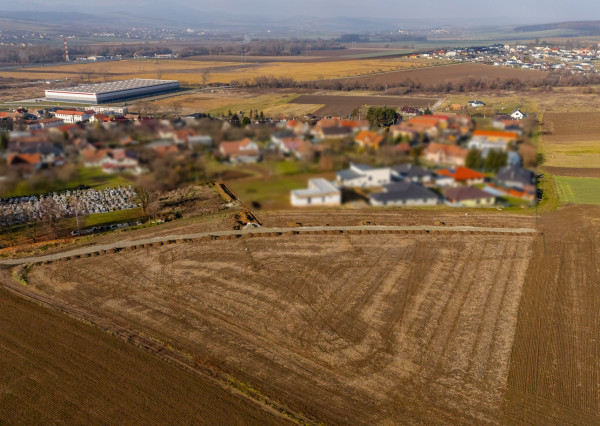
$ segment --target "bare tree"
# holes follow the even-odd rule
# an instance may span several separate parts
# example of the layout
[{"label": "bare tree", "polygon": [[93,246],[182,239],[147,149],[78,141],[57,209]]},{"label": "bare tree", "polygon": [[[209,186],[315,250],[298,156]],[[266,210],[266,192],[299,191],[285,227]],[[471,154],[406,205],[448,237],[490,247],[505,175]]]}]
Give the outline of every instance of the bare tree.
[{"label": "bare tree", "polygon": [[156,200],[156,193],[143,186],[138,186],[135,190],[139,201],[142,207],[143,212],[147,215],[149,215],[148,208],[152,202]]},{"label": "bare tree", "polygon": [[7,209],[2,208],[0,211],[0,228],[7,236],[11,247],[14,245],[14,235],[13,230],[15,223],[15,218],[13,213]]},{"label": "bare tree", "polygon": [[205,88],[206,88],[208,83],[209,77],[210,72],[206,69],[204,69],[201,74],[202,82],[202,87]]},{"label": "bare tree", "polygon": [[81,226],[85,226],[85,217],[83,216],[85,212],[85,204],[81,199],[72,197],[69,202],[71,213],[75,216],[76,220],[77,231],[77,235],[81,235]]},{"label": "bare tree", "polygon": [[51,236],[55,238],[58,234],[59,222],[66,214],[64,207],[57,202],[52,198],[47,197],[43,199],[40,203],[40,208],[41,218],[43,222],[46,226]]},{"label": "bare tree", "polygon": [[31,241],[35,243],[37,239],[37,224],[40,220],[39,214],[32,208],[27,208],[25,213],[26,217],[26,234],[31,240]]},{"label": "bare tree", "polygon": [[148,205],[147,209],[147,213],[150,219],[155,220],[156,220],[158,213],[160,210],[160,205],[159,201],[155,199]]}]

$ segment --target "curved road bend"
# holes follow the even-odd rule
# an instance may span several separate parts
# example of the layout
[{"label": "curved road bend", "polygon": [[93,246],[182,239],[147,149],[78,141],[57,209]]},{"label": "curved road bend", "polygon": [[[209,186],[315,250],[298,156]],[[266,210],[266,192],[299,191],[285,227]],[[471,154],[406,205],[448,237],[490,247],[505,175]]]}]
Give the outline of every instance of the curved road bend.
[{"label": "curved road bend", "polygon": [[0,259],[0,265],[6,265],[10,266],[47,261],[55,261],[69,257],[85,255],[104,250],[121,249],[143,244],[194,239],[213,236],[218,237],[236,235],[279,233],[296,232],[300,233],[330,231],[338,232],[355,231],[440,231],[467,232],[488,232],[512,234],[537,234],[536,229],[526,228],[504,228],[461,226],[393,226],[363,225],[365,226],[318,226],[271,228],[254,228],[242,230],[229,230],[177,235],[163,236],[105,244],[88,246],[53,254],[20,258]]}]

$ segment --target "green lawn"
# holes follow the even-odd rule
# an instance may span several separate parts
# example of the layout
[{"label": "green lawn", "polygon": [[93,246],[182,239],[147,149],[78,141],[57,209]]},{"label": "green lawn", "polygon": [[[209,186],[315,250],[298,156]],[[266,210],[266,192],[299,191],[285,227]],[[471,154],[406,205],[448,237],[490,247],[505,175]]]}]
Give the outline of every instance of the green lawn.
[{"label": "green lawn", "polygon": [[589,204],[600,205],[600,178],[585,178],[571,177],[555,176],[554,179],[556,183],[557,191],[560,201],[579,204]]},{"label": "green lawn", "polygon": [[[112,212],[91,214],[86,217],[84,221],[80,220],[80,224],[85,223],[85,227],[88,228],[100,225],[108,225],[129,222],[133,222],[147,218],[143,213],[141,208],[135,208],[133,209],[117,210]],[[69,228],[76,228],[76,222],[75,218],[69,218]]]},{"label": "green lawn", "polygon": [[333,173],[327,174],[300,174],[281,176],[276,175],[269,178],[258,180],[248,180],[232,181],[227,183],[236,196],[249,207],[252,202],[259,203],[263,209],[268,209],[285,208],[290,207],[290,191],[296,189],[307,188],[307,183],[309,178],[324,177],[329,179],[333,179]]},{"label": "green lawn", "polygon": [[126,186],[131,185],[133,182],[123,175],[118,175],[106,174],[99,168],[82,168],[78,169],[77,174],[74,178],[66,182],[59,180],[49,181],[42,184],[38,182],[35,187],[29,182],[24,180],[18,183],[15,188],[2,195],[4,197],[12,197],[41,194],[51,192],[61,192],[75,188],[81,185],[86,185],[99,190],[109,187]]}]

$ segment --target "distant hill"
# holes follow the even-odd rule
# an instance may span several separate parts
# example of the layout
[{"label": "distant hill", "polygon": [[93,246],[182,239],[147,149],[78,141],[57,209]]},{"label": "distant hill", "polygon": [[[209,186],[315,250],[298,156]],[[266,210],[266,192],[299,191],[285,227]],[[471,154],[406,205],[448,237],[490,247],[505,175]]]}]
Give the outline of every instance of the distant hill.
[{"label": "distant hill", "polygon": [[597,21],[579,21],[563,22],[544,24],[521,26],[515,28],[515,31],[520,32],[534,32],[560,30],[568,30],[572,31],[572,36],[576,36],[580,35],[583,36],[600,35],[600,21],[596,20]]}]

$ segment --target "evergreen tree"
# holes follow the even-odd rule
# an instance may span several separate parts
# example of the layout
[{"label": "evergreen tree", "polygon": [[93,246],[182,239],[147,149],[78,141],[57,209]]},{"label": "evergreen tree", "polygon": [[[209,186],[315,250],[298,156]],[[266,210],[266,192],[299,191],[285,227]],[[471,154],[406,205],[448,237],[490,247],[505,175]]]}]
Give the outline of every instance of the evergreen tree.
[{"label": "evergreen tree", "polygon": [[465,162],[466,167],[472,168],[475,169],[481,169],[482,167],[482,159],[480,151],[476,149],[471,149],[468,153]]},{"label": "evergreen tree", "polygon": [[6,150],[8,147],[9,140],[9,136],[7,132],[0,132],[0,150]]},{"label": "evergreen tree", "polygon": [[370,107],[367,112],[367,119],[372,126],[384,127],[388,127],[396,123],[398,118],[398,114],[396,113],[395,109],[386,106],[382,107]]},{"label": "evergreen tree", "polygon": [[485,159],[484,165],[485,171],[490,171],[497,172],[500,168],[505,166],[507,162],[507,153],[502,151],[494,150],[489,150]]}]

